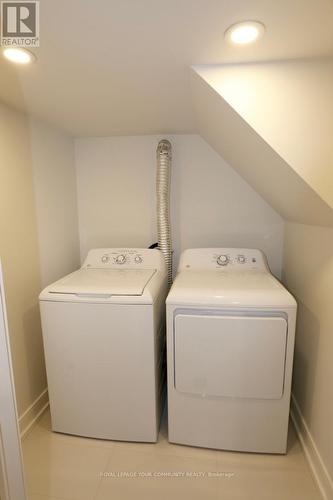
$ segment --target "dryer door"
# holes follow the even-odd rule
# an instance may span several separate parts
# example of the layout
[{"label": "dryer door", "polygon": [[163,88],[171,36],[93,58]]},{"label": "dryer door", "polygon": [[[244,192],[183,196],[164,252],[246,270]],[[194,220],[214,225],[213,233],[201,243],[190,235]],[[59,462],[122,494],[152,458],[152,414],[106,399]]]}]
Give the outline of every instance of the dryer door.
[{"label": "dryer door", "polygon": [[280,316],[247,316],[178,314],[175,318],[174,333],[174,351],[175,389],[181,392],[204,396],[268,399],[278,399],[282,397],[283,393],[287,336],[287,322],[285,318]]}]

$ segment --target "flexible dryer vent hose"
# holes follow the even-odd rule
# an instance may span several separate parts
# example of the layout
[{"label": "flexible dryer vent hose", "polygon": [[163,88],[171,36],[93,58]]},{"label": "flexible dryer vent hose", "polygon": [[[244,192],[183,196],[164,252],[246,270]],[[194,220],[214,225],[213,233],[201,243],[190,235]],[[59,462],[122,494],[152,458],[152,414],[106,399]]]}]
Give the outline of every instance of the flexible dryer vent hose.
[{"label": "flexible dryer vent hose", "polygon": [[171,143],[167,140],[162,140],[158,143],[157,150],[157,180],[156,184],[157,190],[157,215],[158,237],[158,246],[164,257],[166,263],[169,283],[171,286],[172,280],[172,247],[170,221],[170,212],[169,208],[170,200],[170,188],[171,160],[172,156],[171,151]]}]

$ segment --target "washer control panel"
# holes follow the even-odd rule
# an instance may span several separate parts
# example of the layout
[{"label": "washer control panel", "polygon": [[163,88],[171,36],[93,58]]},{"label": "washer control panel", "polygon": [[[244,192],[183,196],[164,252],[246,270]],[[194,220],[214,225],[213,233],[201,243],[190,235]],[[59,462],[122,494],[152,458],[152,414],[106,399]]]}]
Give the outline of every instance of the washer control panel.
[{"label": "washer control panel", "polygon": [[116,268],[120,269],[127,268],[134,269],[132,268],[159,269],[165,265],[162,253],[158,250],[152,249],[114,248],[116,249],[97,249],[91,250],[83,264],[83,267],[88,268]]},{"label": "washer control panel", "polygon": [[268,270],[267,260],[264,254],[260,250],[254,249],[228,248],[213,248],[208,249],[194,249],[184,251],[181,256],[178,271],[189,269],[215,270],[215,269],[235,271],[250,270]]}]

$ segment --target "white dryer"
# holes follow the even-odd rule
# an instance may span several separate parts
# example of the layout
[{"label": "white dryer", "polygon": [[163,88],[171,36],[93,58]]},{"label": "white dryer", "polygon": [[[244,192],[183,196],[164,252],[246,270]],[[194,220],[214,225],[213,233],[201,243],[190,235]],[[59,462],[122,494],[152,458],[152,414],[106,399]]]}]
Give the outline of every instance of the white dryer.
[{"label": "white dryer", "polygon": [[254,452],[286,453],[294,344],[296,312],[296,302],[291,295],[270,272],[263,254],[260,250],[246,249],[220,248],[187,250],[181,256],[178,273],[167,299],[167,349],[168,385],[169,440],[174,443],[219,449]]},{"label": "white dryer", "polygon": [[157,440],[163,387],[163,351],[165,340],[165,299],[167,291],[166,271],[163,256],[158,250],[138,249],[99,249],[90,251],[81,269],[47,287],[40,295],[40,305],[52,424],[52,429],[59,432],[104,439],[153,442]]}]

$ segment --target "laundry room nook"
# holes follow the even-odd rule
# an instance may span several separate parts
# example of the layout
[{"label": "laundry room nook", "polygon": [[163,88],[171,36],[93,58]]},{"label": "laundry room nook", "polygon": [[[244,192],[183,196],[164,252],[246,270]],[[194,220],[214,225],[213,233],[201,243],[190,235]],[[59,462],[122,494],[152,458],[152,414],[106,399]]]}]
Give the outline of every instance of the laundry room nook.
[{"label": "laundry room nook", "polygon": [[100,0],[96,2],[36,0],[24,2],[7,1],[1,4],[0,92],[0,500],[120,500],[141,499],[333,500],[333,319],[331,315],[333,288],[333,3],[329,0],[262,1],[190,0]]}]

